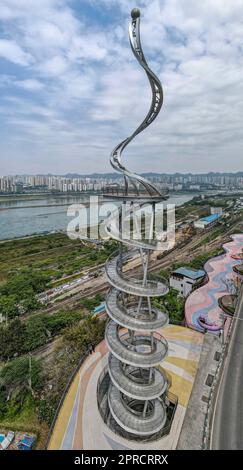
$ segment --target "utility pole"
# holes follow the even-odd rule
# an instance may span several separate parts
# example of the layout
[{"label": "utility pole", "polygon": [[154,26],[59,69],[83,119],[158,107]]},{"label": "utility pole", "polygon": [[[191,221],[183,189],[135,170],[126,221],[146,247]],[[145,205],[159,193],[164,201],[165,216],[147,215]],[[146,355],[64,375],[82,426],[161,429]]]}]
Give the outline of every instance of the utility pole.
[{"label": "utility pole", "polygon": [[29,377],[28,381],[29,383],[29,387],[31,391],[31,393],[33,393],[32,386],[32,358],[31,353],[28,354],[29,358]]},{"label": "utility pole", "polygon": [[224,344],[224,325],[225,315],[222,311],[222,313],[220,313],[220,320],[222,320],[222,326],[220,332],[221,330],[222,338],[222,347]]}]

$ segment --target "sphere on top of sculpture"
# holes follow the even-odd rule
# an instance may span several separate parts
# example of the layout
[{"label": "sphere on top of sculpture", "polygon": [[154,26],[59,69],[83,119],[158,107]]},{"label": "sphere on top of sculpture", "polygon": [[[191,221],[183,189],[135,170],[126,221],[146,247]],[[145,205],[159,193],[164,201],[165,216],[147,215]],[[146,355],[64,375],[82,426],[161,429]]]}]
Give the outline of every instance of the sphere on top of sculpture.
[{"label": "sphere on top of sculpture", "polygon": [[140,17],[140,10],[138,8],[134,8],[131,12],[131,15],[132,19],[136,19]]}]

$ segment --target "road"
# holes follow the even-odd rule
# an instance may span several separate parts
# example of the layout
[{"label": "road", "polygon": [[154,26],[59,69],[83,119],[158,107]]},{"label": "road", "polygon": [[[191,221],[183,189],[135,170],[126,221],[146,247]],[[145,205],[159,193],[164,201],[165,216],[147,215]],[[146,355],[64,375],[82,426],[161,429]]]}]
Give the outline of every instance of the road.
[{"label": "road", "polygon": [[210,448],[216,450],[243,450],[243,358],[243,288],[242,288],[233,327],[233,331],[227,356],[217,395],[212,422]]}]

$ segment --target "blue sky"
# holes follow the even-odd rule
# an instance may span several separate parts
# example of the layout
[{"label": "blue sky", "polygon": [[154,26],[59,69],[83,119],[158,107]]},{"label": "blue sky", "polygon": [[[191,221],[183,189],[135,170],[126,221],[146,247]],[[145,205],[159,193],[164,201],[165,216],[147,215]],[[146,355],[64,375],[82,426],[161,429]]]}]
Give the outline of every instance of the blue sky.
[{"label": "blue sky", "polygon": [[150,92],[146,77],[131,53],[128,38],[128,24],[130,20],[130,11],[135,5],[141,9],[142,17],[141,33],[144,50],[151,67],[160,78],[164,89],[164,105],[156,122],[135,140],[125,154],[125,163],[134,171],[180,172],[235,171],[242,170],[243,138],[242,126],[243,112],[243,0],[139,0],[135,3],[130,0],[39,0],[0,0],[0,105],[1,115],[0,138],[0,174],[49,173],[62,174],[68,172],[88,173],[110,171],[109,155],[113,147],[136,128],[149,107]]}]

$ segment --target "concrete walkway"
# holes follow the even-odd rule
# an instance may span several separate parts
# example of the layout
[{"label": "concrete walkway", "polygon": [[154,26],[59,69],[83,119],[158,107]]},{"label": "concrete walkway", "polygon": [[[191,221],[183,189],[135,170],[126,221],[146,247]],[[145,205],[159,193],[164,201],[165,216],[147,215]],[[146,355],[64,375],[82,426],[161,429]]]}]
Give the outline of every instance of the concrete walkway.
[{"label": "concrete walkway", "polygon": [[87,450],[110,449],[172,449],[176,448],[195,377],[197,370],[203,339],[203,334],[182,327],[171,325],[158,332],[163,334],[169,343],[169,353],[162,365],[168,372],[172,379],[172,386],[169,390],[178,396],[179,402],[174,418],[170,434],[154,443],[142,444],[125,440],[108,429],[101,419],[97,406],[96,395],[97,382],[100,374],[107,361],[107,350],[105,342],[100,343],[93,354],[86,359],[72,383],[59,414],[47,449],[83,449]]},{"label": "concrete walkway", "polygon": [[203,441],[204,424],[207,411],[208,400],[210,391],[210,382],[206,382],[209,375],[214,377],[221,351],[221,341],[217,336],[210,333],[205,333],[198,369],[190,399],[186,412],[177,447],[178,450],[198,450],[202,449]]}]

